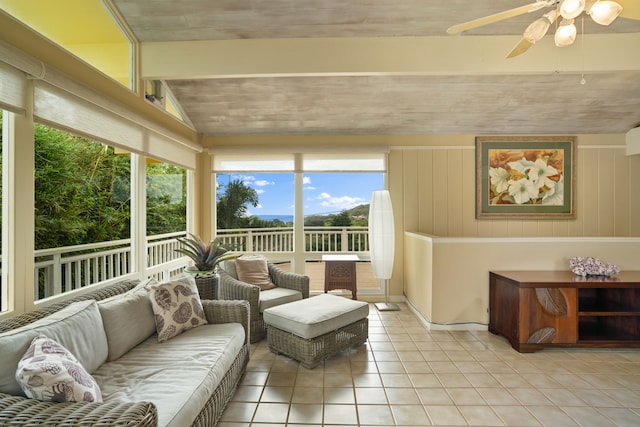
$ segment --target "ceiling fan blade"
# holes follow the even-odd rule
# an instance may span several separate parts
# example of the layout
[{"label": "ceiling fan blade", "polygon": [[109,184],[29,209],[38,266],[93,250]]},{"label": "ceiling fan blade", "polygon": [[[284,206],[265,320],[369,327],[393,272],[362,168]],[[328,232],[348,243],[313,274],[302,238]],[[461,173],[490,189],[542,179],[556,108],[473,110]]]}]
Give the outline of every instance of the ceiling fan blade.
[{"label": "ceiling fan blade", "polygon": [[614,0],[618,3],[623,7],[620,17],[631,19],[640,20],[640,2],[636,0]]},{"label": "ceiling fan blade", "polygon": [[529,41],[524,38],[522,38],[510,52],[507,56],[506,58],[512,58],[521,54],[525,52],[532,46],[533,46],[533,43]]},{"label": "ceiling fan blade", "polygon": [[511,9],[491,15],[480,18],[455,25],[447,29],[447,34],[456,34],[465,31],[517,16],[536,11],[550,4],[546,1],[538,1],[526,5]]}]

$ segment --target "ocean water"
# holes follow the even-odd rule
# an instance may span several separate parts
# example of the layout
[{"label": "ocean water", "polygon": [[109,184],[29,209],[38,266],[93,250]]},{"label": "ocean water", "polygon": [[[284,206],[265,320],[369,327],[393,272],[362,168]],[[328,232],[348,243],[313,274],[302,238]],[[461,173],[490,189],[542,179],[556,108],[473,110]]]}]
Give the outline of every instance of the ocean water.
[{"label": "ocean water", "polygon": [[295,216],[291,215],[256,215],[259,219],[269,221],[280,220],[285,223],[292,222],[293,222]]}]

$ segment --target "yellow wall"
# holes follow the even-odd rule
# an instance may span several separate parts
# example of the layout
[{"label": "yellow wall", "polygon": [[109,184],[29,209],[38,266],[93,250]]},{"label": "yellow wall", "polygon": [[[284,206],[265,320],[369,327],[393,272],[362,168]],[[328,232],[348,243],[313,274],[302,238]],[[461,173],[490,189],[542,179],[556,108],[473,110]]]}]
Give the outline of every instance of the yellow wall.
[{"label": "yellow wall", "polygon": [[410,303],[435,327],[442,325],[462,325],[466,328],[471,328],[470,323],[482,326],[489,322],[489,271],[512,270],[569,270],[569,259],[573,256],[592,256],[617,264],[623,271],[640,269],[640,238],[519,238],[440,238],[417,233],[406,232],[404,236],[405,251],[409,254],[404,260],[405,280],[405,294]]},{"label": "yellow wall", "polygon": [[425,145],[392,149],[391,155],[398,158],[399,167],[390,171],[390,180],[402,182],[402,192],[394,195],[394,207],[402,210],[404,230],[424,233],[444,237],[518,237],[640,236],[640,200],[637,186],[640,181],[640,156],[626,156],[625,135],[577,135],[575,196],[576,200],[576,220],[475,220],[475,153],[473,136],[443,136],[440,142],[437,136],[430,137]]},{"label": "yellow wall", "polygon": [[409,302],[434,326],[460,324],[469,326],[467,321],[482,326],[488,323],[488,272],[492,270],[539,270],[568,269],[569,258],[573,256],[593,256],[618,265],[624,270],[640,269],[640,200],[637,185],[640,181],[640,155],[626,156],[625,135],[577,135],[575,195],[576,201],[576,218],[563,220],[476,220],[475,215],[475,138],[471,135],[414,136],[411,144],[391,146],[389,178],[395,215],[403,232],[396,247],[398,256],[390,295],[404,294]]}]

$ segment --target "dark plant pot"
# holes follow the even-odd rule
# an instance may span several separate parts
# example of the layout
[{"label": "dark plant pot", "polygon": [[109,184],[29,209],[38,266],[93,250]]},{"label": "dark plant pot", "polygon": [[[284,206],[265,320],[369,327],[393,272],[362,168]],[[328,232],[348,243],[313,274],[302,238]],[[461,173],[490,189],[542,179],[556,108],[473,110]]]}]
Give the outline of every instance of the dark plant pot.
[{"label": "dark plant pot", "polygon": [[201,300],[215,300],[219,299],[219,274],[214,271],[207,271],[189,270],[185,269],[186,272],[194,276],[199,294]]}]

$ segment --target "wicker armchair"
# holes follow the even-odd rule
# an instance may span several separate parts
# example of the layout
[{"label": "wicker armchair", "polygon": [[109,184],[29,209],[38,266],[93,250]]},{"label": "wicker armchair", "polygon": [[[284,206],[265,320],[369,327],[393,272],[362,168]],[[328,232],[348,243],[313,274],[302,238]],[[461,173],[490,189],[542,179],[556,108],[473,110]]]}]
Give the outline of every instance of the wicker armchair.
[{"label": "wicker armchair", "polygon": [[[274,290],[263,291],[261,292],[258,286],[249,284],[241,281],[232,275],[232,269],[225,269],[224,266],[219,270],[220,279],[219,288],[219,297],[223,300],[245,300],[249,302],[250,308],[250,341],[254,343],[262,339],[266,336],[266,326],[264,322],[261,307],[261,294],[265,294]],[[303,299],[309,297],[309,277],[305,275],[284,271],[272,263],[267,262],[270,279],[277,287],[290,289],[300,292]]]}]

